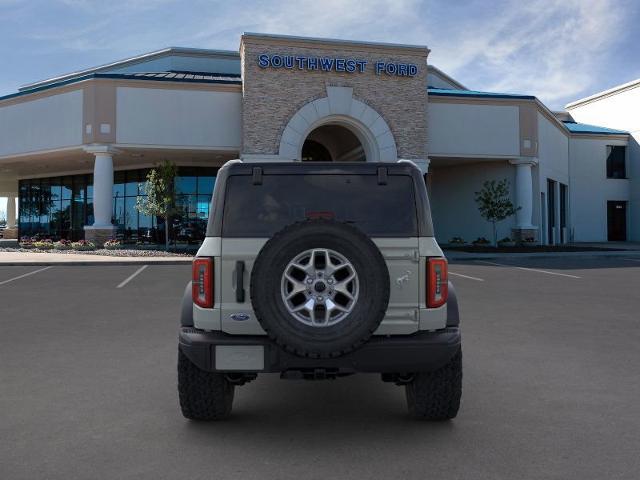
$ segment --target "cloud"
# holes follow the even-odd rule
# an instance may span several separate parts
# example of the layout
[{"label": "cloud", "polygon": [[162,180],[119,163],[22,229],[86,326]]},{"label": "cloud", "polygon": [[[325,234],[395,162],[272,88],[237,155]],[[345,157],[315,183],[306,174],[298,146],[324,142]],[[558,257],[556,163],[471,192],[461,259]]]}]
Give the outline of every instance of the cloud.
[{"label": "cloud", "polygon": [[399,27],[411,24],[410,28],[421,27],[415,13],[422,2],[418,0],[326,0],[322,1],[306,0],[307,1],[253,2],[249,5],[245,3],[244,8],[222,9],[216,10],[214,17],[193,35],[193,39],[206,42],[219,39],[222,34],[232,31],[238,35],[244,31],[251,31],[306,36],[335,37],[347,39],[372,40],[386,40],[418,37]]},{"label": "cloud", "polygon": [[[19,3],[24,11],[31,4],[28,25],[14,34],[17,39],[26,41],[22,55],[70,54],[53,74],[75,70],[89,62],[103,63],[123,57],[172,45],[237,50],[242,31],[247,31],[428,45],[433,50],[428,60],[472,89],[535,94],[555,109],[565,102],[596,91],[605,79],[611,81],[612,55],[620,44],[634,35],[633,21],[639,7],[633,0],[532,0],[520,1],[492,0],[443,1],[439,0],[324,0],[277,1],[257,0],[238,2],[203,0],[180,2],[172,0],[58,0],[46,2],[36,8],[35,3]],[[624,73],[639,68],[626,62]],[[0,4],[19,4],[16,0],[0,0]]]},{"label": "cloud", "polygon": [[629,18],[627,9],[621,8],[620,2],[609,0],[566,0],[562,1],[534,0],[525,3],[500,5],[500,14],[486,18],[467,19],[461,27],[463,33],[450,39],[442,49],[434,47],[435,57],[443,69],[447,70],[475,88],[496,91],[531,93],[557,108],[569,99],[574,99],[587,92],[592,92],[601,75],[606,75],[607,61],[611,51],[621,39]]},{"label": "cloud", "polygon": [[294,2],[254,2],[241,8],[216,9],[215,18],[204,17],[208,23],[189,37],[189,41],[211,47],[237,48],[239,33],[248,31],[422,44],[428,45],[432,50],[430,61],[472,88],[487,90],[535,94],[556,109],[567,101],[592,92],[607,73],[610,52],[622,38],[630,17],[630,6],[613,0],[545,0],[511,1],[429,2],[413,0],[385,1],[326,0]]}]

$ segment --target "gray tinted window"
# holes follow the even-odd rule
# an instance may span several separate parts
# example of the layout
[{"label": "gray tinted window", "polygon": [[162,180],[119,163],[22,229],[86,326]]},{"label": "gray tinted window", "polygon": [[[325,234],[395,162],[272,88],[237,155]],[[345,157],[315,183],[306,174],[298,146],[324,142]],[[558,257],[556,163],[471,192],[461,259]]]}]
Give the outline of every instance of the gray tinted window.
[{"label": "gray tinted window", "polygon": [[222,228],[223,235],[227,237],[269,237],[291,223],[311,218],[329,218],[353,224],[370,236],[391,237],[417,236],[417,220],[412,177],[390,175],[386,185],[378,185],[377,176],[371,175],[265,175],[261,185],[254,185],[250,176],[229,176],[227,185]]}]

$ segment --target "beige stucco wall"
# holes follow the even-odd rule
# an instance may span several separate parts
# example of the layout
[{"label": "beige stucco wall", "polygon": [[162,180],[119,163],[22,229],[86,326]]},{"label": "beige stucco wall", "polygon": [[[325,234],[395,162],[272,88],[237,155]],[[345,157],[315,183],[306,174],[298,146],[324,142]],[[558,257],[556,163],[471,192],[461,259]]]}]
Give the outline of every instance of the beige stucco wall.
[{"label": "beige stucco wall", "polygon": [[238,151],[240,146],[241,95],[239,91],[216,91],[200,89],[183,89],[124,87],[118,87],[116,92],[117,132],[117,145],[134,145],[179,146]]},{"label": "beige stucco wall", "polygon": [[430,155],[457,155],[463,157],[469,155],[504,156],[515,158],[520,155],[519,138],[519,109],[517,105],[497,105],[450,102],[445,103],[439,100],[429,104],[429,143]]},{"label": "beige stucco wall", "polygon": [[14,102],[4,102],[0,107],[0,157],[17,154],[75,146],[82,144],[83,92],[79,89],[54,95],[50,95],[25,101],[21,98]]},{"label": "beige stucco wall", "polygon": [[[242,148],[243,154],[277,155],[282,134],[290,118],[304,105],[314,100],[327,97],[327,86],[353,87],[353,98],[363,102],[380,114],[389,126],[396,142],[398,157],[410,159],[426,159],[427,101],[426,85],[428,49],[412,47],[387,47],[351,42],[324,44],[320,42],[288,39],[276,40],[270,37],[248,36],[244,35],[241,45],[241,54],[243,78],[243,89]],[[302,56],[355,58],[367,60],[368,64],[365,73],[343,73],[280,68],[280,69],[258,67],[258,55],[263,53]],[[374,65],[376,61],[417,64],[419,72],[413,77],[376,75]]]}]

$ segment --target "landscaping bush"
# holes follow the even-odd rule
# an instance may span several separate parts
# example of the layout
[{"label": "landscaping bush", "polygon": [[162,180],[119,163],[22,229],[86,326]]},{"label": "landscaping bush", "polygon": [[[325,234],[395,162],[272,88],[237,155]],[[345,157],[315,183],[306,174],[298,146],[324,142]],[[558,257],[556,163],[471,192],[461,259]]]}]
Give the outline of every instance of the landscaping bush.
[{"label": "landscaping bush", "polygon": [[462,237],[457,236],[450,239],[449,243],[455,245],[463,245],[466,243]]},{"label": "landscaping bush", "polygon": [[92,242],[85,240],[78,240],[80,241],[72,242],[71,245],[74,250],[83,251],[91,251],[96,249],[96,245]]},{"label": "landscaping bush", "polygon": [[108,239],[104,244],[104,248],[108,250],[114,250],[122,248],[122,242],[116,239]]},{"label": "landscaping bush", "polygon": [[491,242],[484,237],[480,237],[478,238],[472,242],[474,246],[475,245],[489,245]]},{"label": "landscaping bush", "polygon": [[32,239],[29,237],[22,237],[19,242],[19,246],[22,248],[26,249],[30,249],[34,248]]},{"label": "landscaping bush", "polygon": [[56,250],[70,250],[72,247],[72,243],[70,240],[62,239],[53,243],[53,248]]},{"label": "landscaping bush", "polygon": [[499,240],[498,241],[498,246],[503,247],[510,247],[515,246],[516,242],[509,237],[505,237]]},{"label": "landscaping bush", "polygon": [[37,240],[32,243],[33,247],[37,249],[45,250],[49,250],[54,248],[54,244],[52,240],[50,239],[44,239],[42,240]]}]

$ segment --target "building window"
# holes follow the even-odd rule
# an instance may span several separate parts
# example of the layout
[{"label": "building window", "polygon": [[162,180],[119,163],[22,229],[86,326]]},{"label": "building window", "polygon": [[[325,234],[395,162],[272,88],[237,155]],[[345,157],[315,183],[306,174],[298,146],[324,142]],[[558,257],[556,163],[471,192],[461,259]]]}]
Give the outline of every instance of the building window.
[{"label": "building window", "polygon": [[83,237],[83,226],[93,222],[92,199],[87,190],[87,186],[92,180],[92,175],[77,175],[73,176],[22,180],[19,187],[20,205],[19,230],[21,236],[33,236],[42,238],[78,240]]},{"label": "building window", "polygon": [[626,146],[607,146],[607,178],[612,179],[622,179],[626,178]]},{"label": "building window", "polygon": [[[75,175],[71,176],[21,180],[19,186],[19,228],[21,236],[77,240],[84,237],[84,225],[93,225],[93,175]],[[169,228],[171,242],[175,244],[197,244],[204,238],[213,188],[218,168],[193,167],[179,167],[175,182],[176,192],[176,211]],[[116,229],[114,236],[126,244],[147,244],[164,243],[164,219],[144,215],[135,208],[138,197],[144,196],[144,189],[140,185],[146,181],[147,170],[114,171],[112,222]]]}]

